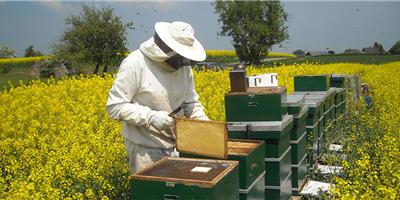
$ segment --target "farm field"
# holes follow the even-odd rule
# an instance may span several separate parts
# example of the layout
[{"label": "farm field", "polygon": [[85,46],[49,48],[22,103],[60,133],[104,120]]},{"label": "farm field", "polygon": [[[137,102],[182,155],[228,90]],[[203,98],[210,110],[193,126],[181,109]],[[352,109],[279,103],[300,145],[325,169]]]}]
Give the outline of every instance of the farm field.
[{"label": "farm field", "polygon": [[[127,158],[120,133],[120,123],[109,118],[105,110],[106,99],[113,80],[113,74],[104,77],[94,76],[81,76],[58,80],[50,79],[45,82],[35,80],[32,84],[1,90],[0,97],[0,168],[2,172],[0,179],[0,199],[128,199],[129,190]],[[266,68],[248,67],[247,71],[249,75],[272,72],[278,73],[279,85],[288,87],[288,93],[293,92],[293,76],[304,74],[340,73],[359,74],[362,81],[370,85],[374,105],[370,110],[363,108],[358,116],[347,121],[331,132],[343,138],[344,150],[350,156],[345,160],[340,161],[346,173],[333,179],[336,186],[332,193],[334,199],[398,199],[400,195],[400,155],[399,151],[400,137],[400,108],[397,104],[400,100],[400,80],[396,75],[400,69],[400,61],[378,65],[345,63],[331,64],[301,64]],[[225,121],[224,95],[229,89],[229,71],[223,71],[207,71],[194,72],[196,89],[209,117],[214,120]]]},{"label": "farm field", "polygon": [[391,62],[400,61],[400,55],[365,55],[359,54],[361,55],[341,54],[336,54],[332,55],[311,56],[301,57],[297,57],[274,61],[269,61],[262,63],[267,66],[272,66],[277,65],[275,66],[288,65],[306,63],[317,63],[321,64],[338,63],[350,63],[373,64],[381,64]]}]

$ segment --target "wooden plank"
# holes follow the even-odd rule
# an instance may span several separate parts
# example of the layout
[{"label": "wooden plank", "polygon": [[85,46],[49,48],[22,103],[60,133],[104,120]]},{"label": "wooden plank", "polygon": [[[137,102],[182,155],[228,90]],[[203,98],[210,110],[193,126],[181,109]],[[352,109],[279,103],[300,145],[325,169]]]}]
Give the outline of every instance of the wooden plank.
[{"label": "wooden plank", "polygon": [[228,136],[227,131],[227,127],[225,122],[208,121],[183,118],[176,118],[175,121],[175,126],[177,138],[176,142],[177,144],[177,150],[180,152],[203,156],[214,158],[226,159],[228,154],[227,153],[227,142]]}]

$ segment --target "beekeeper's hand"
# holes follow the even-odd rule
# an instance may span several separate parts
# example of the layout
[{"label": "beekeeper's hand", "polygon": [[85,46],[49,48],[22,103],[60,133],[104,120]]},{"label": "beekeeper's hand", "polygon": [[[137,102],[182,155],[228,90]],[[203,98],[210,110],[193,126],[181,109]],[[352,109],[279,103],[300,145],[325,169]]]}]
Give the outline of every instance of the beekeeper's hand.
[{"label": "beekeeper's hand", "polygon": [[151,115],[149,119],[149,124],[153,126],[155,128],[160,131],[164,130],[171,126],[173,123],[173,118],[167,115],[170,113],[163,111],[154,111]]}]

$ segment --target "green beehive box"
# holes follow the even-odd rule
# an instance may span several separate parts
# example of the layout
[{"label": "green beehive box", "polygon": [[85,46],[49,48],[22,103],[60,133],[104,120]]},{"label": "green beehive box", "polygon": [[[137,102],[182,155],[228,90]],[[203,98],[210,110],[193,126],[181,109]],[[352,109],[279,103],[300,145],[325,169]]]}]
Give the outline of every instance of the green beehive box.
[{"label": "green beehive box", "polygon": [[283,115],[287,113],[287,108],[282,106],[282,102],[286,101],[287,96],[285,87],[256,87],[252,88],[247,88],[247,92],[230,92],[225,95],[225,100],[226,122],[232,122],[265,121],[280,121],[283,119]]},{"label": "green beehive box", "polygon": [[324,75],[305,75],[295,76],[294,79],[294,91],[325,91],[329,90],[330,86],[330,76],[326,74],[322,74]]},{"label": "green beehive box", "polygon": [[239,199],[242,200],[259,200],[264,199],[265,195],[265,170],[253,183],[249,188],[245,189],[240,189],[239,192]]},{"label": "green beehive box", "polygon": [[306,126],[307,136],[307,144],[308,148],[311,153],[307,155],[309,156],[308,162],[309,166],[313,166],[315,163],[317,159],[318,151],[318,124],[319,124],[318,122],[312,126]]},{"label": "green beehive box", "polygon": [[[239,173],[240,189],[248,189],[263,172],[264,174],[265,166],[264,158],[265,150],[265,145],[263,141],[258,140],[236,139],[231,139],[227,141],[228,155],[228,160],[239,161]],[[210,159],[210,158],[198,155],[191,154],[185,153],[180,152],[180,157],[195,158],[203,158]]]},{"label": "green beehive box", "polygon": [[292,171],[292,193],[294,194],[298,194],[302,185],[304,184],[305,178],[307,174],[307,155],[304,155],[303,157],[298,164],[293,164],[291,165]]},{"label": "green beehive box", "polygon": [[130,177],[132,193],[132,198],[136,200],[161,199],[213,199],[217,200],[224,199],[239,199],[239,170],[237,161],[216,160],[181,158],[173,158],[167,157],[134,174]]},{"label": "green beehive box", "polygon": [[265,150],[265,145],[263,141],[253,140],[234,140],[232,139],[228,141],[228,160],[234,160],[239,161],[239,171],[240,189],[246,189],[250,187],[260,175],[264,172],[265,168],[264,158]]},{"label": "green beehive box", "polygon": [[324,124],[325,120],[325,116],[322,116],[318,121],[318,138],[320,138],[323,134],[325,129]]},{"label": "green beehive box", "polygon": [[323,133],[319,139],[318,137],[318,144],[317,155],[318,157],[323,153],[324,141],[323,135],[324,137]]},{"label": "green beehive box", "polygon": [[332,87],[347,88],[349,84],[349,75],[345,74],[331,74],[330,79],[330,86]]},{"label": "green beehive box", "polygon": [[308,108],[308,116],[306,120],[306,125],[311,126],[309,125],[313,125],[316,123],[317,123],[321,116],[323,116],[323,107],[322,109],[323,103],[322,105],[321,100],[315,99],[309,99],[305,101],[306,108],[307,106]]},{"label": "green beehive box", "polygon": [[283,102],[282,106],[287,107],[287,110],[288,114],[298,114],[303,109],[305,100],[305,94],[301,94],[302,93],[298,94],[292,94],[288,95],[285,102]]},{"label": "green beehive box", "polygon": [[299,114],[294,114],[293,117],[294,118],[293,129],[291,130],[291,134],[290,139],[293,140],[298,140],[302,135],[305,131],[306,122],[308,115],[308,107],[303,107],[303,108]]},{"label": "green beehive box", "polygon": [[291,178],[292,174],[291,171],[280,186],[265,186],[265,200],[287,200],[291,199],[291,193],[292,195],[291,186]]},{"label": "green beehive box", "polygon": [[336,90],[335,101],[335,105],[337,105],[342,102],[346,100],[346,91],[347,93],[346,89],[342,88],[333,88]]},{"label": "green beehive box", "polygon": [[277,158],[265,158],[265,169],[266,173],[265,184],[267,186],[277,186],[281,185],[284,181],[284,180],[291,171],[291,148],[289,147],[281,157]]},{"label": "green beehive box", "polygon": [[290,132],[293,127],[293,115],[285,115],[283,121],[275,121],[253,122],[231,122],[227,123],[228,131],[228,138],[245,138],[259,140],[263,140],[265,143],[265,157],[272,157],[276,158],[281,156],[286,150],[290,145]]},{"label": "green beehive box", "polygon": [[306,153],[307,143],[307,133],[305,130],[303,134],[298,140],[294,141],[290,141],[291,147],[291,164],[298,164],[302,158],[303,158]]}]

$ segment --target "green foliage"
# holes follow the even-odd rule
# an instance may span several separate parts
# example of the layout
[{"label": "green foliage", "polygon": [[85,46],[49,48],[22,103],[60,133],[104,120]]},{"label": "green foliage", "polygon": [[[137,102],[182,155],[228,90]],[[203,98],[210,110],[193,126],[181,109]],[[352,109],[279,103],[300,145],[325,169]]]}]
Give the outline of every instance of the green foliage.
[{"label": "green foliage", "polygon": [[23,57],[30,57],[43,56],[43,55],[39,50],[35,49],[33,45],[30,45],[29,47],[25,49],[25,56]]},{"label": "green foliage", "polygon": [[16,53],[15,50],[13,50],[5,46],[0,46],[0,58],[14,58],[16,57]]},{"label": "green foliage", "polygon": [[399,55],[400,53],[400,41],[397,41],[391,48],[389,51],[392,55],[393,54]]},{"label": "green foliage", "polygon": [[78,60],[87,63],[93,63],[97,66],[102,65],[114,65],[120,63],[127,49],[126,47],[127,43],[126,34],[127,36],[127,28],[131,28],[133,24],[132,23],[122,24],[120,17],[114,16],[112,8],[108,7],[100,9],[93,8],[83,4],[81,14],[78,16],[71,16],[66,18],[66,23],[68,27],[65,31],[59,44],[54,45],[54,52],[58,58],[70,61],[73,60]]},{"label": "green foliage", "polygon": [[283,8],[281,2],[277,1],[218,1],[214,2],[215,12],[220,15],[218,20],[222,25],[220,35],[225,36],[231,36],[233,40],[233,45],[240,60],[250,63],[258,64],[266,53],[270,50],[273,45],[280,44],[284,41],[289,38],[288,33],[288,28],[286,24],[288,15]]},{"label": "green foliage", "polygon": [[293,51],[293,54],[297,56],[301,55],[305,55],[305,51],[300,49]]}]

